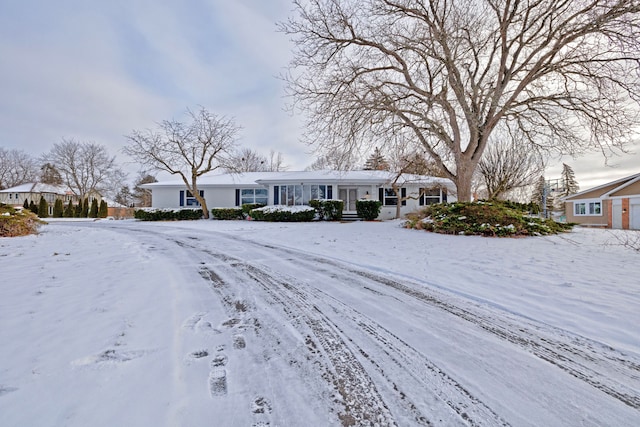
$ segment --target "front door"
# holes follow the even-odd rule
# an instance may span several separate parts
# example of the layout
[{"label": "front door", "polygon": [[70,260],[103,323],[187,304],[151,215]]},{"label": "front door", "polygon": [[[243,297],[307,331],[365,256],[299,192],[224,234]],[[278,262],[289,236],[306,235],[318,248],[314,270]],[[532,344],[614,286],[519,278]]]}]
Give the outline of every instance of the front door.
[{"label": "front door", "polygon": [[339,188],[339,199],[344,201],[344,211],[355,212],[356,210],[357,188]]}]

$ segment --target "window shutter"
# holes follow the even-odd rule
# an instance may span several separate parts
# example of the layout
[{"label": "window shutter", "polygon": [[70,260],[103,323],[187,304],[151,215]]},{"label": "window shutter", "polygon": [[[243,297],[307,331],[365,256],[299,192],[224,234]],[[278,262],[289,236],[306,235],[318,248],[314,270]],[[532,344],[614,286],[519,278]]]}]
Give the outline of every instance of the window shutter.
[{"label": "window shutter", "polygon": [[381,188],[379,188],[379,200],[384,206],[384,190],[381,186]]},{"label": "window shutter", "polygon": [[441,201],[442,203],[446,203],[447,201],[447,192],[445,188],[441,189]]},{"label": "window shutter", "polygon": [[240,189],[235,189],[235,206],[240,206]]},{"label": "window shutter", "polygon": [[279,186],[274,186],[274,205],[279,205]]},{"label": "window shutter", "polygon": [[180,190],[179,195],[179,206],[184,206],[184,190]]},{"label": "window shutter", "polygon": [[333,195],[332,192],[333,186],[331,185],[327,185],[327,199],[331,200],[333,199]]},{"label": "window shutter", "polygon": [[204,198],[204,190],[199,190],[200,197]]},{"label": "window shutter", "polygon": [[419,206],[424,206],[425,202],[425,195],[426,189],[424,188],[420,188],[419,191]]},{"label": "window shutter", "polygon": [[404,188],[401,188],[401,198],[405,200],[402,200],[402,206],[406,206],[406,188],[402,187]]}]

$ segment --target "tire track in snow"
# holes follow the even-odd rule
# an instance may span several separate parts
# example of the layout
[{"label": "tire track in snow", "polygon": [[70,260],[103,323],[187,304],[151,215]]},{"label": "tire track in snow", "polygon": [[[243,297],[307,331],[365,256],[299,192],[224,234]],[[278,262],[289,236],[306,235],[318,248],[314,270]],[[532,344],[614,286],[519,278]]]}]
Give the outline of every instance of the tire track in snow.
[{"label": "tire track in snow", "polygon": [[[224,233],[210,232],[206,234],[231,241],[239,241],[244,244],[286,255],[297,264],[311,267],[316,271],[345,279],[352,282],[359,280],[359,285],[392,297],[394,292],[399,292],[429,306],[434,307],[466,321],[505,341],[510,343],[551,364],[636,410],[640,408],[640,361],[609,346],[552,326],[539,324],[496,309],[486,308],[476,304],[471,304],[463,298],[436,291],[428,285],[415,280],[403,278],[398,280],[386,275],[362,269],[346,263],[315,255],[303,253],[287,248],[264,244],[237,237],[230,238]],[[226,259],[212,252],[209,254],[226,262],[234,262],[230,256]],[[150,232],[166,239],[167,235],[157,232]],[[204,237],[200,236],[191,241]],[[327,266],[323,271],[322,265]]]},{"label": "tire track in snow", "polygon": [[[611,347],[549,326],[538,326],[528,322],[509,319],[505,315],[500,318],[483,310],[479,307],[465,306],[448,301],[454,298],[445,297],[426,287],[408,280],[403,283],[383,275],[357,269],[338,262],[315,256],[297,253],[291,250],[270,245],[259,245],[266,248],[294,255],[296,260],[318,270],[318,264],[328,265],[331,269],[324,269],[325,273],[336,275],[342,273],[345,283],[353,282],[353,274],[366,280],[365,285],[371,281],[393,289],[422,302],[438,308],[467,321],[490,333],[523,349],[635,409],[640,409],[640,396],[637,391],[640,387],[640,362],[635,360]],[[627,386],[630,382],[635,383],[637,387]]]},{"label": "tire track in snow", "polygon": [[[431,393],[460,418],[461,422],[471,426],[494,425],[508,426],[509,424],[445,372],[408,344],[378,324],[327,294],[319,295],[317,290],[295,282],[292,278],[269,274],[263,269],[236,258],[207,249],[206,253],[221,261],[236,272],[243,271],[261,285],[279,303],[290,311],[290,316],[302,320],[310,327],[338,375],[330,375],[332,382],[345,401],[345,407],[352,412],[340,418],[346,426],[357,420],[358,424],[371,421],[391,425],[383,420],[371,420],[371,402],[377,400],[382,402],[373,406],[387,409],[365,369],[348,347],[352,347],[380,373],[395,391],[401,406],[413,416],[412,425],[433,425],[403,393],[400,386],[387,376],[380,363],[372,359],[364,348],[358,345],[333,321],[318,306],[328,299],[343,312],[349,313],[347,318],[376,344],[400,370],[408,371],[420,388]],[[352,414],[358,408],[363,408],[361,415],[357,417]],[[315,349],[315,343],[308,337],[308,346]],[[292,304],[296,306],[296,310],[291,312]],[[372,400],[372,392],[376,399]]]},{"label": "tire track in snow", "polygon": [[[349,349],[333,324],[314,306],[305,301],[304,295],[292,293],[292,288],[276,280],[266,273],[238,259],[215,253],[209,250],[204,250],[207,254],[224,263],[215,265],[217,269],[227,268],[226,274],[238,275],[241,271],[251,278],[265,290],[273,300],[286,310],[290,318],[303,323],[309,327],[330,363],[322,367],[322,376],[333,388],[340,397],[339,402],[344,409],[337,415],[343,425],[397,425],[366,371]],[[212,268],[202,267],[199,273],[209,280],[218,289],[228,286]],[[307,336],[306,343],[309,350],[313,353],[317,347],[311,336]]]}]

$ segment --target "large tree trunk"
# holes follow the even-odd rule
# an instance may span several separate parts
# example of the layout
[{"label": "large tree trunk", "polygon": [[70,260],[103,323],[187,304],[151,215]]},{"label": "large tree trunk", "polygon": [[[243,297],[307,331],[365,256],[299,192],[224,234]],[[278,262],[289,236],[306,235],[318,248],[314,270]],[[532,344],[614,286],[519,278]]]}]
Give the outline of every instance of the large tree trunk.
[{"label": "large tree trunk", "polygon": [[200,203],[202,210],[204,219],[209,219],[209,213],[205,198],[200,196],[200,193],[197,186],[197,178],[193,176],[192,181],[192,193],[196,199]]},{"label": "large tree trunk", "polygon": [[464,202],[472,201],[472,182],[474,169],[474,165],[467,164],[460,162],[456,175],[454,182],[457,188],[457,200]]}]

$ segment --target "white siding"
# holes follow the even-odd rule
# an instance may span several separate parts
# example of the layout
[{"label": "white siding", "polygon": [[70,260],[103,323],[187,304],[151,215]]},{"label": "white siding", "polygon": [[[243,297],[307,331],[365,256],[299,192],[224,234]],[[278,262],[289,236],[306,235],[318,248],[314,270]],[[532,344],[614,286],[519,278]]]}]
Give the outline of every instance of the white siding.
[{"label": "white siding", "polygon": [[[235,206],[235,188],[229,187],[211,187],[203,186],[198,189],[205,192],[203,193],[209,209],[217,207],[231,207]],[[180,208],[180,190],[185,191],[187,188],[172,187],[168,188],[154,187],[152,191],[152,207],[157,208]],[[252,188],[245,185],[238,188]]]}]

